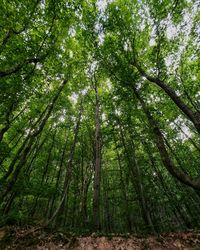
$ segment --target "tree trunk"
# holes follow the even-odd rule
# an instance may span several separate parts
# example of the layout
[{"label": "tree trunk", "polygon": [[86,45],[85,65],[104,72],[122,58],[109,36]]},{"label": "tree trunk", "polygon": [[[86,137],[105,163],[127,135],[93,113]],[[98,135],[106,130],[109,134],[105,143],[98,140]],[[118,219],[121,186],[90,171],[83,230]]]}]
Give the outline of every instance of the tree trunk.
[{"label": "tree trunk", "polygon": [[163,164],[172,176],[173,176],[181,182],[188,186],[192,187],[195,191],[196,190],[200,191],[200,180],[197,179],[192,177],[185,173],[181,170],[176,167],[171,159],[165,146],[165,141],[162,133],[157,124],[157,123],[153,117],[150,113],[146,105],[143,100],[140,96],[137,90],[133,87],[133,91],[135,95],[139,101],[142,106],[142,108],[147,117],[150,127],[151,127],[156,146],[157,146]]},{"label": "tree trunk", "polygon": [[151,82],[155,83],[158,86],[164,90],[165,92],[171,99],[179,108],[188,118],[194,125],[199,134],[200,132],[200,116],[199,112],[195,112],[188,107],[183,101],[176,93],[172,88],[163,81],[158,78],[150,76],[139,66],[137,62],[134,62],[133,65],[134,66],[136,67],[140,74],[140,75],[144,77]]},{"label": "tree trunk", "polygon": [[79,114],[79,116],[77,120],[76,127],[74,133],[74,138],[71,146],[69,158],[67,165],[66,170],[64,181],[62,197],[60,202],[55,212],[54,213],[47,222],[47,224],[48,224],[52,223],[57,216],[59,214],[63,207],[65,202],[66,196],[68,192],[70,182],[73,168],[73,161],[75,150],[76,145],[78,137],[79,130],[82,114],[83,110],[82,103],[81,104],[81,108]]},{"label": "tree trunk", "polygon": [[[142,217],[147,230],[147,231],[151,230],[154,234],[155,233],[155,229],[152,222],[149,212],[147,208],[146,200],[144,195],[143,186],[140,170],[136,159],[135,152],[135,148],[132,147],[131,149],[131,153],[130,154],[130,150],[127,146],[125,139],[124,133],[120,123],[119,121],[120,136],[121,135],[122,142],[124,149],[126,157],[127,157],[129,170],[130,170],[131,178],[132,183],[134,188],[135,189],[139,205],[142,213]],[[132,144],[133,146],[133,142],[131,142]]]},{"label": "tree trunk", "polygon": [[131,220],[129,210],[130,212],[128,200],[126,187],[123,179],[122,170],[121,161],[120,156],[118,150],[116,150],[117,158],[118,163],[120,172],[120,181],[122,189],[123,199],[124,197],[124,201],[123,205],[124,203],[125,215],[127,224],[128,232],[131,232],[132,230],[132,222]]},{"label": "tree trunk", "polygon": [[96,105],[95,110],[95,171],[94,175],[93,200],[93,226],[95,231],[97,231],[101,229],[100,222],[100,191],[101,171],[101,147],[100,128],[100,106],[98,90],[97,86],[96,85],[94,86],[96,102],[95,105]]},{"label": "tree trunk", "polygon": [[59,164],[59,168],[56,178],[56,184],[54,188],[55,190],[52,197],[51,198],[50,206],[48,214],[47,219],[51,218],[54,205],[56,198],[56,196],[59,184],[60,178],[62,171],[63,164],[65,157],[67,146],[68,140],[68,136],[66,136],[66,138],[62,152],[61,157]]},{"label": "tree trunk", "polygon": [[6,121],[4,126],[0,131],[0,143],[3,139],[4,135],[9,129],[12,123],[23,113],[26,108],[26,107],[21,110],[14,118],[11,118],[12,114],[14,108],[16,108],[16,101],[14,101],[11,105],[6,115],[6,119],[5,119]]},{"label": "tree trunk", "polygon": [[[3,178],[3,180],[7,179],[9,175],[13,172],[13,173],[12,177],[7,186],[6,190],[2,194],[0,197],[3,198],[11,191],[13,187],[17,180],[19,174],[22,168],[26,163],[27,159],[27,155],[28,155],[31,149],[35,139],[43,130],[44,127],[52,111],[55,104],[55,103],[64,87],[67,82],[65,79],[61,85],[60,85],[56,94],[52,100],[52,102],[48,105],[47,112],[44,116],[44,118],[42,119],[38,129],[35,129],[34,132],[27,137],[22,146],[20,149],[19,159],[18,163],[15,168],[15,171],[14,169],[15,163],[16,163],[18,159],[18,155],[14,158],[14,162],[12,162],[9,168],[8,172]],[[22,147],[24,147],[25,146],[24,150]]]}]

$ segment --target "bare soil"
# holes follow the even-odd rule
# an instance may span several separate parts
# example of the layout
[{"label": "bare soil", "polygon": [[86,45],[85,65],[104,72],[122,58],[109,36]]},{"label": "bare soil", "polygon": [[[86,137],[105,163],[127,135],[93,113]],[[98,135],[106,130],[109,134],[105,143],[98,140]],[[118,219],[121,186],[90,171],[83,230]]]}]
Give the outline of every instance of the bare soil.
[{"label": "bare soil", "polygon": [[4,227],[0,229],[0,249],[6,250],[10,249],[33,250],[31,249],[42,250],[59,250],[63,249],[84,250],[153,250],[188,250],[192,249],[196,250],[200,250],[200,231],[192,231],[171,233],[167,233],[156,236],[149,236],[141,237],[134,235],[129,234],[127,235],[118,235],[100,236],[94,233],[90,235],[86,236],[77,236],[71,233],[55,232],[50,231],[45,229],[41,227],[29,227],[23,228],[17,227],[11,226],[13,227]]}]

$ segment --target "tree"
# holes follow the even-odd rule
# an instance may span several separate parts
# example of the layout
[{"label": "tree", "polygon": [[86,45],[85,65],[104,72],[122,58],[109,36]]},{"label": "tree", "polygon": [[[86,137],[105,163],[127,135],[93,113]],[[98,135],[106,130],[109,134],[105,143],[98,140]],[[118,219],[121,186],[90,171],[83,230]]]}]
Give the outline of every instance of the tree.
[{"label": "tree", "polygon": [[199,162],[200,142],[199,74],[198,69],[199,42],[198,25],[198,1],[139,1],[135,0],[98,1],[67,1],[61,0],[0,2],[0,25],[0,159],[0,224],[25,224],[36,223],[81,233],[92,231],[109,232],[158,233],[164,231],[196,228],[200,226],[199,192],[200,188]]}]

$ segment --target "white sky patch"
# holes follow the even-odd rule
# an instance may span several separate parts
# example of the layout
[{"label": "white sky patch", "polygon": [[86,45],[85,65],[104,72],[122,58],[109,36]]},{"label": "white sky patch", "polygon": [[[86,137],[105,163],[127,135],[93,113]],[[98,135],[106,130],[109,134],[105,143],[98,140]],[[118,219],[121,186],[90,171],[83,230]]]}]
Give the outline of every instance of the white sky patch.
[{"label": "white sky patch", "polygon": [[65,48],[62,44],[60,47],[60,48],[64,53],[66,49]]},{"label": "white sky patch", "polygon": [[120,110],[116,108],[115,110],[115,114],[119,115],[120,116],[122,114]]},{"label": "white sky patch", "polygon": [[143,20],[139,28],[142,32],[145,28],[145,24]]},{"label": "white sky patch", "polygon": [[181,59],[181,55],[184,53],[185,49],[186,48],[189,41],[190,33],[191,33],[195,15],[197,14],[197,9],[198,9],[196,5],[194,5],[192,10],[193,11],[189,12],[185,10],[183,13],[183,18],[182,22],[175,26],[172,21],[170,14],[168,16],[165,20],[161,21],[161,25],[166,28],[166,35],[169,40],[173,39],[180,35],[181,34],[183,35],[183,39],[182,39],[178,50],[175,54],[171,55],[168,55],[165,59],[165,63],[167,67],[171,67],[172,72],[173,70],[174,72],[179,65]]},{"label": "white sky patch", "polygon": [[[153,28],[154,30],[154,23],[152,18],[151,17],[149,6],[145,4],[142,4],[141,3],[140,8],[137,14],[139,14],[140,18],[140,21],[139,30],[142,31],[145,29],[146,25],[146,24]],[[155,33],[152,30],[151,38]],[[140,1],[139,1],[140,3],[142,2]]]},{"label": "white sky patch", "polygon": [[165,59],[165,63],[167,67],[171,66],[173,63],[173,55],[168,55]]},{"label": "white sky patch", "polygon": [[102,121],[104,122],[107,118],[105,113],[102,113]]},{"label": "white sky patch", "polygon": [[99,21],[97,21],[95,25],[95,30],[98,35],[98,39],[99,45],[102,45],[104,41],[105,35],[103,31],[103,28]]},{"label": "white sky patch", "polygon": [[177,96],[181,96],[181,92],[178,90],[175,91],[175,92]]},{"label": "white sky patch", "polygon": [[77,103],[78,98],[78,94],[74,93],[69,97],[69,98],[72,103],[75,104]]},{"label": "white sky patch", "polygon": [[177,134],[177,138],[183,140],[183,141],[186,140],[191,137],[192,133],[188,127],[186,125],[183,119],[179,116],[173,121],[175,122],[171,122],[170,125],[171,128],[174,129],[176,128],[178,132]]},{"label": "white sky patch", "polygon": [[64,122],[65,120],[65,119],[64,115],[61,115],[58,120],[61,122]]},{"label": "white sky patch", "polygon": [[45,9],[45,4],[46,6],[45,0],[42,0],[40,3],[40,5],[41,9]]},{"label": "white sky patch", "polygon": [[72,27],[68,29],[70,30],[68,32],[69,36],[74,37],[75,37],[76,33],[76,30]]},{"label": "white sky patch", "polygon": [[29,38],[28,33],[24,31],[22,32],[21,33],[21,34],[26,42],[27,40],[28,42]]},{"label": "white sky patch", "polygon": [[132,51],[131,43],[129,39],[127,39],[124,43],[124,50],[127,51]]},{"label": "white sky patch", "polygon": [[171,23],[168,25],[167,24],[166,34],[168,39],[173,39],[178,35],[178,31],[176,27]]},{"label": "white sky patch", "polygon": [[61,112],[61,113],[58,119],[60,122],[64,122],[66,118],[67,110],[65,109],[64,108]]},{"label": "white sky patch", "polygon": [[97,7],[100,12],[104,12],[107,6],[108,1],[106,0],[98,0],[97,3]]},{"label": "white sky patch", "polygon": [[86,73],[88,77],[92,77],[94,74],[98,66],[98,62],[97,61],[93,61],[93,62],[89,64],[86,70]]},{"label": "white sky patch", "polygon": [[180,65],[181,54],[179,50],[177,53],[171,54],[170,54],[166,57],[165,57],[164,61],[165,59],[165,63],[166,67],[170,68],[170,72],[174,74],[176,73],[176,70]]},{"label": "white sky patch", "polygon": [[41,70],[43,65],[39,63],[36,64],[36,69]]},{"label": "white sky patch", "polygon": [[[143,85],[141,82],[138,82],[136,86],[136,89],[139,90],[140,90]],[[143,82],[147,79],[144,77],[142,77]]]},{"label": "white sky patch", "polygon": [[98,40],[99,46],[103,44],[105,35],[103,31],[103,30],[102,23],[101,25],[100,19],[103,19],[105,21],[107,17],[106,18],[105,11],[106,9],[108,4],[112,2],[114,0],[98,0],[96,4],[97,8],[99,12],[99,16],[95,25],[95,30],[98,34]]},{"label": "white sky patch", "polygon": [[107,6],[109,4],[113,2],[113,0],[98,0],[96,4],[98,9],[101,14],[103,14],[104,13]]},{"label": "white sky patch", "polygon": [[197,77],[193,75],[192,78],[193,81],[196,81],[197,79]]},{"label": "white sky patch", "polygon": [[102,33],[101,34],[100,33],[98,37],[99,39],[99,45],[102,45],[104,41],[105,35],[106,34]]},{"label": "white sky patch", "polygon": [[25,135],[28,136],[29,132],[30,134],[31,128],[27,128],[26,130],[25,128]]},{"label": "white sky patch", "polygon": [[200,92],[199,90],[195,96],[197,99],[200,98]]},{"label": "white sky patch", "polygon": [[152,25],[152,28],[150,36],[149,45],[152,46],[156,45],[156,40],[155,42],[156,34],[156,27]]},{"label": "white sky patch", "polygon": [[89,89],[89,87],[87,87],[82,90],[81,91],[81,95],[84,96],[86,95]]},{"label": "white sky patch", "polygon": [[113,89],[112,88],[112,84],[109,78],[108,80],[107,78],[106,82],[105,82],[108,89],[109,90]]},{"label": "white sky patch", "polygon": [[156,103],[161,101],[161,97],[156,95],[157,94],[151,94],[150,97],[151,101],[149,100],[150,101],[146,100],[148,101],[146,102],[153,103],[151,102]]},{"label": "white sky patch", "polygon": [[182,13],[183,17],[183,19],[181,23],[176,26],[172,23],[171,17],[172,16],[168,15],[166,25],[167,25],[166,34],[168,38],[169,39],[173,39],[181,33],[185,34],[183,35],[184,38],[182,42],[186,46],[189,39],[189,36],[191,32],[194,20],[194,18],[197,14],[198,10],[198,8],[197,4],[194,4],[192,9],[190,13],[188,10],[186,10]]},{"label": "white sky patch", "polygon": [[188,127],[184,124],[181,125],[182,131],[179,132],[179,135],[182,140],[186,140],[188,136],[189,138],[191,135],[191,133]]},{"label": "white sky patch", "polygon": [[155,46],[156,44],[156,42],[154,38],[151,38],[149,42],[150,47],[151,46]]},{"label": "white sky patch", "polygon": [[83,90],[81,90],[81,94],[84,96],[87,92],[87,90],[85,89]]},{"label": "white sky patch", "polygon": [[153,172],[153,176],[156,177],[157,175],[157,173],[155,172]]}]

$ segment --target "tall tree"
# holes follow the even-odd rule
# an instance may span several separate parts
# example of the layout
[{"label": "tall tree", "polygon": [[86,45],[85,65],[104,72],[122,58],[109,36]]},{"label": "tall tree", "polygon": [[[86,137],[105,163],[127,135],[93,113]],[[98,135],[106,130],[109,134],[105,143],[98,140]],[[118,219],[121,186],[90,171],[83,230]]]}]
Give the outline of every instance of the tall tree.
[{"label": "tall tree", "polygon": [[100,187],[101,179],[101,146],[102,148],[101,141],[101,134],[100,130],[101,126],[100,123],[100,102],[98,89],[96,81],[95,82],[93,85],[93,86],[95,93],[95,163],[94,168],[95,166],[94,173],[94,184],[93,203],[93,222],[94,228],[95,230],[99,230],[101,229],[100,218],[100,193],[101,185]]}]

